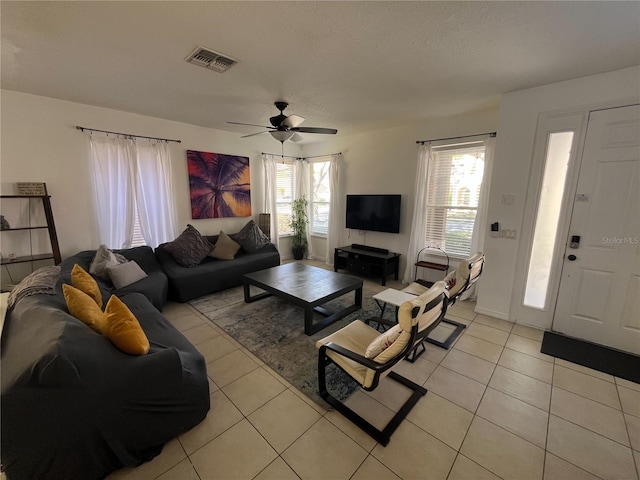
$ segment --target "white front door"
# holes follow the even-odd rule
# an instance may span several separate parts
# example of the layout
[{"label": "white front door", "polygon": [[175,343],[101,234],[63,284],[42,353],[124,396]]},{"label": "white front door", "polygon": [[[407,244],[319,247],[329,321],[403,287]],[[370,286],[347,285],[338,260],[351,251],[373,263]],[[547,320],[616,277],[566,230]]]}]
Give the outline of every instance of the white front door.
[{"label": "white front door", "polygon": [[[552,329],[564,334],[640,355],[640,105],[590,112],[584,150],[564,258]],[[570,248],[571,241],[574,236],[580,236],[578,248]]]}]

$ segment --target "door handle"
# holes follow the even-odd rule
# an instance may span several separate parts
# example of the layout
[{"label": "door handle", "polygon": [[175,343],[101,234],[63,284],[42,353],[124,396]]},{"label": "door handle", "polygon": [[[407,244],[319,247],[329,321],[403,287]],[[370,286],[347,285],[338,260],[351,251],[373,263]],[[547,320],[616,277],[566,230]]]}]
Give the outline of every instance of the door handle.
[{"label": "door handle", "polygon": [[567,259],[570,261],[574,261],[578,258],[575,255],[571,254],[572,255],[568,255]]}]

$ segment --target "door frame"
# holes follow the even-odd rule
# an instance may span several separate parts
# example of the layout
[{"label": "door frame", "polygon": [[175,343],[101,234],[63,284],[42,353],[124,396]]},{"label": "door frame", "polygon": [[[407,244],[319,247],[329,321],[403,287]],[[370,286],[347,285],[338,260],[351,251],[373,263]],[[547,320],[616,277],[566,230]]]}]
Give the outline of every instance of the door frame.
[{"label": "door frame", "polygon": [[[537,123],[531,164],[519,244],[511,306],[511,317],[515,322],[539,328],[547,329],[551,327],[560,283],[562,266],[577,184],[582,156],[589,111],[544,112],[539,114]],[[548,292],[545,306],[541,309],[524,305],[524,297],[533,241],[533,236],[538,210],[548,144],[551,133],[574,131],[566,177],[555,242],[548,287]]]},{"label": "door frame", "polygon": [[[513,322],[551,331],[556,307],[564,258],[568,244],[567,242],[586,138],[589,116],[591,112],[639,104],[640,98],[627,98],[613,101],[605,102],[577,107],[539,113],[537,121],[530,167],[528,184],[525,199],[514,279],[514,287],[512,291],[509,317]],[[524,294],[532,245],[533,234],[538,208],[546,152],[549,134],[559,131],[567,131],[569,128],[559,128],[563,121],[568,125],[572,122],[577,122],[578,128],[575,132],[565,186],[549,280],[547,304],[543,310],[523,306]],[[549,128],[556,123],[558,128]]]}]

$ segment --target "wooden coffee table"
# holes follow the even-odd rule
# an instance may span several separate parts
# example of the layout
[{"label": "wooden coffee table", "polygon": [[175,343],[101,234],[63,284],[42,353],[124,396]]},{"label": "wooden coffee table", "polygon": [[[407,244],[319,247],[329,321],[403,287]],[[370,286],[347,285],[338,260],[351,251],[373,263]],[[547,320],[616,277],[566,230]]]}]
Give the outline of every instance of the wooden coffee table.
[{"label": "wooden coffee table", "polygon": [[[299,262],[294,262],[243,275],[244,301],[248,303],[273,295],[304,308],[304,331],[306,335],[311,335],[361,308],[362,300],[363,280],[358,278],[307,265]],[[355,290],[355,299],[353,304],[337,312],[331,312],[321,305]],[[250,291],[251,284],[266,292],[251,296]],[[326,317],[320,321],[313,324],[314,311]]]}]

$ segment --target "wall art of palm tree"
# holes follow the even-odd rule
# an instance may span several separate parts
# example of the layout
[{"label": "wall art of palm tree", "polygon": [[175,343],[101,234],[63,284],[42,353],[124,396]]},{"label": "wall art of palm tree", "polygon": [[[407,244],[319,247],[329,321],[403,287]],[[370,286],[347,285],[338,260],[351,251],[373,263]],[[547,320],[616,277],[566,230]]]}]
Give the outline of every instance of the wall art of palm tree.
[{"label": "wall art of palm tree", "polygon": [[193,219],[219,218],[230,217],[242,217],[251,216],[250,169],[248,157],[187,150],[187,157],[192,215]]}]

